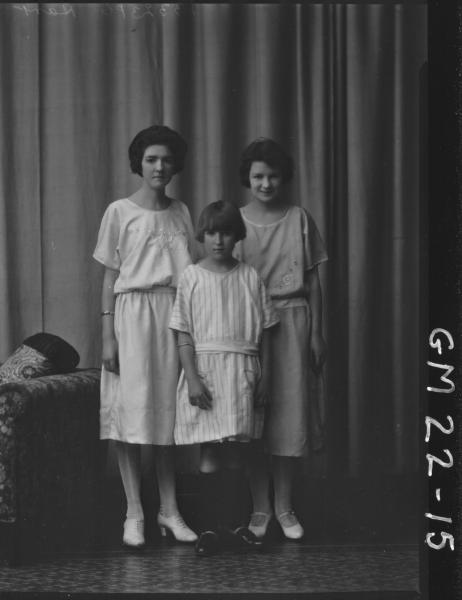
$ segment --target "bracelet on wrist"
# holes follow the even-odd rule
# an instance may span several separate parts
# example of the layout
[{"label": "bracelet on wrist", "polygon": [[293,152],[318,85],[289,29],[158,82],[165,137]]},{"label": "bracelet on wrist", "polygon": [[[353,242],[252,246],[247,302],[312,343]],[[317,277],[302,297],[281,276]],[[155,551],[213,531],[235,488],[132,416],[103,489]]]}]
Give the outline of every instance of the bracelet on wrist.
[{"label": "bracelet on wrist", "polygon": [[114,316],[115,314],[115,312],[107,310],[108,311],[103,311],[101,312],[101,316]]}]

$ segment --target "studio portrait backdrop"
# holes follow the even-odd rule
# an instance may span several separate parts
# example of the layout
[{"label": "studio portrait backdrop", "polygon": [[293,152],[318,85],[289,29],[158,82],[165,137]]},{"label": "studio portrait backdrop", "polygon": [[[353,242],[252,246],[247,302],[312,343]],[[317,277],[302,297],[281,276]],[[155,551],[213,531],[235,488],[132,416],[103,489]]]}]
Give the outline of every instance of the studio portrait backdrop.
[{"label": "studio portrait backdrop", "polygon": [[420,269],[422,196],[420,186],[421,101],[420,74],[426,59],[426,6],[420,3],[324,4],[2,4],[0,8],[0,65],[2,80],[0,103],[1,152],[0,157],[0,362],[26,337],[42,330],[62,336],[79,350],[82,366],[100,366],[100,291],[103,271],[92,257],[101,217],[108,203],[134,192],[140,179],[129,171],[127,148],[135,133],[151,124],[162,123],[182,133],[189,145],[185,169],[171,182],[168,192],[188,204],[194,221],[205,204],[222,199],[241,205],[249,192],[239,185],[239,154],[250,141],[260,136],[276,138],[295,158],[295,177],[286,195],[312,213],[327,247],[330,261],[320,266],[328,357],[325,373],[327,391],[325,465],[328,473],[404,475],[418,471]]}]

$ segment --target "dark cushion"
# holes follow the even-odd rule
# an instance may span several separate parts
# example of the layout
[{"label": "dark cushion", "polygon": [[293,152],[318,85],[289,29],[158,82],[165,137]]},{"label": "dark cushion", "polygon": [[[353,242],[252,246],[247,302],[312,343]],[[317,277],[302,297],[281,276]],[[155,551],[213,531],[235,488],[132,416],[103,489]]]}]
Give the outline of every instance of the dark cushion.
[{"label": "dark cushion", "polygon": [[25,339],[22,343],[38,351],[54,364],[58,372],[64,373],[74,370],[79,363],[80,357],[76,350],[68,343],[61,338],[55,335],[47,333],[38,333]]}]

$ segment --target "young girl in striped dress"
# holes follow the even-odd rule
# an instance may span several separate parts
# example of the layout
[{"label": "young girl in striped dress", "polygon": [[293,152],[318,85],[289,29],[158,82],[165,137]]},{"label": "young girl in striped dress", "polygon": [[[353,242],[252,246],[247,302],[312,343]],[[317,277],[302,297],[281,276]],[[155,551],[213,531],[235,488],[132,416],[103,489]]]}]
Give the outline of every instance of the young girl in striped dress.
[{"label": "young girl in striped dress", "polygon": [[111,203],[104,212],[93,257],[105,266],[102,294],[102,335],[103,365],[101,381],[100,438],[116,440],[117,457],[127,502],[127,511],[124,525],[123,544],[137,549],[145,544],[144,513],[140,498],[141,468],[140,444],[156,446],[156,467],[160,499],[160,506],[157,521],[163,532],[169,529],[178,541],[194,542],[198,536],[183,522],[176,502],[173,445],[173,436],[179,363],[175,337],[168,325],[179,275],[194,259],[195,242],[189,210],[184,203],[167,196],[166,187],[174,175],[183,169],[187,144],[178,133],[165,126],[155,125],[139,132],[130,144],[129,157],[132,171],[141,177],[141,186],[133,195]]},{"label": "young girl in striped dress", "polygon": [[253,456],[250,480],[254,506],[249,528],[257,537],[263,537],[274,513],[287,539],[299,539],[305,534],[292,508],[292,490],[296,458],[306,455],[310,441],[310,432],[319,431],[319,425],[309,419],[316,412],[310,410],[310,377],[321,369],[325,354],[325,345],[322,334],[322,299],[317,266],[328,258],[314,219],[307,211],[289,202],[283,191],[283,186],[292,179],[293,159],[273,140],[261,138],[254,141],[242,153],[240,169],[241,183],[251,191],[251,199],[241,210],[248,235],[236,245],[235,256],[255,267],[262,277],[279,315],[280,323],[271,340],[271,400],[268,406],[263,439],[266,452],[270,454],[274,489],[274,512],[270,501],[268,464],[263,453],[259,450]]},{"label": "young girl in striped dress", "polygon": [[230,543],[241,548],[256,548],[261,544],[243,524],[242,504],[245,499],[246,480],[242,473],[247,442],[261,436],[263,424],[263,406],[269,393],[267,362],[268,331],[278,320],[272,308],[261,279],[251,266],[238,262],[232,255],[235,243],[245,237],[245,228],[239,209],[228,203],[216,202],[207,206],[200,216],[196,238],[203,243],[206,255],[200,262],[185,269],[178,284],[177,294],[169,326],[178,332],[179,355],[183,368],[178,385],[175,435],[175,442],[179,444],[201,444],[201,490],[202,532],[196,545],[196,552],[200,557],[215,553],[223,543]]}]

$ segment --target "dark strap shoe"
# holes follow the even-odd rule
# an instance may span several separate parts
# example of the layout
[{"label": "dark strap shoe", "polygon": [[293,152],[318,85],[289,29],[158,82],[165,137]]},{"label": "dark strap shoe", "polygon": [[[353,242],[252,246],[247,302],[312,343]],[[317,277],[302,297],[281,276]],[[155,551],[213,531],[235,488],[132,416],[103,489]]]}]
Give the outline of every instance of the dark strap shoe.
[{"label": "dark strap shoe", "polygon": [[195,545],[195,551],[196,555],[200,557],[204,557],[211,556],[218,553],[220,549],[220,543],[219,538],[216,532],[212,531],[206,531],[201,533]]},{"label": "dark strap shoe", "polygon": [[245,526],[241,526],[234,530],[233,534],[239,548],[243,549],[254,550],[261,550],[263,546],[263,542],[259,539]]}]

